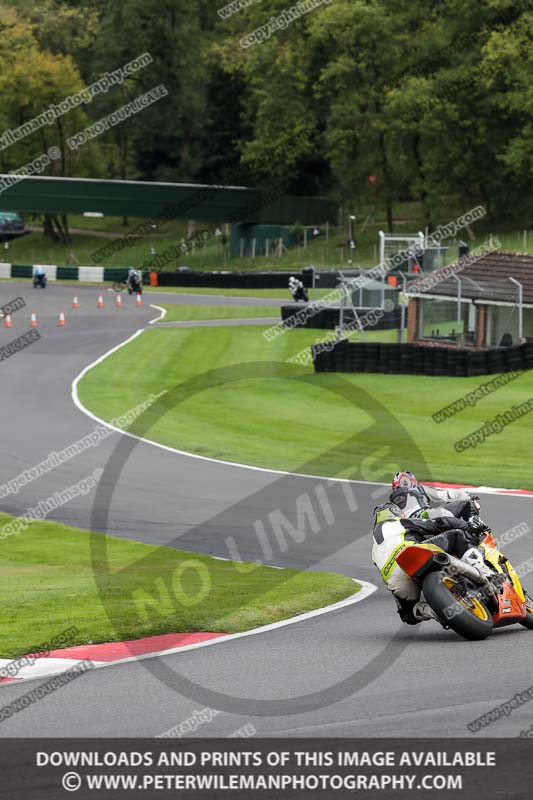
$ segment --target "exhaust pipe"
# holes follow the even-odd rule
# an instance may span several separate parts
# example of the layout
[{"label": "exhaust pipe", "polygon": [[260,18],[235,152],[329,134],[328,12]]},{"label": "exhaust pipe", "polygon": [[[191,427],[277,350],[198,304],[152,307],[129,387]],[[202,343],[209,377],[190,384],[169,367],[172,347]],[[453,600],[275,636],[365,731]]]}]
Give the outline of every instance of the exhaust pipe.
[{"label": "exhaust pipe", "polygon": [[433,560],[440,566],[449,568],[451,572],[468,578],[478,584],[483,585],[487,583],[485,576],[482,576],[478,570],[455,557],[443,552],[434,555]]}]

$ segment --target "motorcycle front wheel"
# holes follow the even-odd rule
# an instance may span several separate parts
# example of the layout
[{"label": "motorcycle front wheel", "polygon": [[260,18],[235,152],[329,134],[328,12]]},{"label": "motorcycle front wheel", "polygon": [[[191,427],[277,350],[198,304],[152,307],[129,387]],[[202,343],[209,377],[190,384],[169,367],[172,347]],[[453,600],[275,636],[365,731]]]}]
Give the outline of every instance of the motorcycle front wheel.
[{"label": "motorcycle front wheel", "polygon": [[481,600],[466,591],[464,583],[454,576],[444,571],[436,571],[428,574],[423,582],[422,589],[424,597],[443,622],[462,637],[469,640],[481,640],[487,638],[493,630],[493,624],[492,615]]}]

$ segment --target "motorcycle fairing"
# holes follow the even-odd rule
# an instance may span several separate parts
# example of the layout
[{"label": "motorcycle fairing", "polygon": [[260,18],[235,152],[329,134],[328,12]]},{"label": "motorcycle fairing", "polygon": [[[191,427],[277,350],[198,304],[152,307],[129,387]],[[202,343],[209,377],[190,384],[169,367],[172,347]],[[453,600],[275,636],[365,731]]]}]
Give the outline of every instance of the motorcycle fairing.
[{"label": "motorcycle fairing", "polygon": [[422,543],[406,546],[400,551],[396,557],[396,561],[406,574],[411,578],[420,580],[430,567],[433,561],[433,556],[438,553],[444,553],[443,549],[432,543]]},{"label": "motorcycle fairing", "polygon": [[508,574],[512,584],[521,602],[525,603],[525,595],[519,578],[511,563],[494,547],[491,547],[485,540],[480,546],[484,553],[484,558],[499,574]]}]

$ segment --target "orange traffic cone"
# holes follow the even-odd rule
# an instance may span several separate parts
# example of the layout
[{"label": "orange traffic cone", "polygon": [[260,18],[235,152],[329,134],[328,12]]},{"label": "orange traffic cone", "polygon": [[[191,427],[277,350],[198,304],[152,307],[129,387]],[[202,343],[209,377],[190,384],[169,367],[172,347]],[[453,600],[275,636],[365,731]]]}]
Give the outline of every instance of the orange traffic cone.
[{"label": "orange traffic cone", "polygon": [[11,328],[12,326],[11,316],[10,314],[6,314],[4,325],[7,328]]},{"label": "orange traffic cone", "polygon": [[59,312],[58,326],[63,327],[67,326],[66,325],[65,316],[63,311]]},{"label": "orange traffic cone", "polygon": [[120,291],[117,295],[115,306],[117,307],[121,307],[123,306],[122,299]]},{"label": "orange traffic cone", "polygon": [[37,322],[36,315],[35,311],[32,311],[31,316],[30,323],[30,327],[37,327]]},{"label": "orange traffic cone", "polygon": [[103,308],[104,306],[103,296],[101,293],[98,297],[97,306],[99,308]]},{"label": "orange traffic cone", "polygon": [[73,309],[78,309],[79,307],[78,297],[76,296],[74,296],[72,306]]},{"label": "orange traffic cone", "polygon": [[136,306],[142,306],[142,297],[141,293],[137,293],[136,298]]}]

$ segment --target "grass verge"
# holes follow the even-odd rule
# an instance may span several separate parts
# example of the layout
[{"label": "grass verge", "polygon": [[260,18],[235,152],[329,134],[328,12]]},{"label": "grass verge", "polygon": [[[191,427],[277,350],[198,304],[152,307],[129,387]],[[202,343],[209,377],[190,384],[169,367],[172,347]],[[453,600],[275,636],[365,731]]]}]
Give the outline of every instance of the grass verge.
[{"label": "grass verge", "polygon": [[[344,375],[314,374],[311,367],[296,367],[283,363],[327,332],[293,329],[269,344],[261,334],[263,329],[241,326],[210,329],[160,329],[147,332],[91,370],[80,384],[80,399],[97,415],[108,420],[144,401],[151,393],[176,387],[210,370],[237,364],[243,379],[212,386],[164,410],[146,434],[148,438],[203,455],[277,469],[387,481],[397,468],[410,468],[422,479],[533,489],[529,451],[531,420],[526,416],[486,440],[483,444],[458,454],[453,444],[507,409],[533,397],[533,375],[530,371],[439,425],[431,415],[493,377],[455,378],[370,374]],[[246,377],[247,364],[269,361],[267,378]],[[332,392],[330,387],[339,380],[349,387],[344,398]],[[390,413],[376,416],[372,407],[372,397]],[[356,474],[354,465],[367,465]]]},{"label": "grass verge", "polygon": [[281,320],[279,307],[251,306],[238,306],[216,305],[207,306],[195,305],[186,305],[164,304],[157,304],[166,309],[167,313],[161,322],[208,320],[242,319],[265,318],[275,317]]},{"label": "grass verge", "polygon": [[[73,625],[80,633],[72,644],[117,641],[170,632],[191,631],[238,632],[277,621],[342,600],[359,590],[359,586],[343,575],[310,571],[284,570],[219,560],[206,556],[88,532],[56,523],[41,521],[31,523],[25,531],[3,539],[0,587],[2,639],[0,657],[8,658],[35,650]],[[8,515],[0,514],[0,527],[12,520]]]},{"label": "grass verge", "polygon": [[[385,209],[381,207],[376,212],[361,206],[355,228],[357,242],[355,252],[346,246],[344,226],[340,228],[331,228],[329,236],[309,237],[306,248],[303,243],[288,250],[281,258],[265,257],[228,257],[218,237],[212,235],[205,246],[184,254],[178,259],[172,257],[166,267],[171,272],[178,266],[188,266],[192,271],[208,269],[239,271],[279,270],[296,271],[311,264],[320,268],[345,269],[349,267],[352,258],[355,266],[373,266],[379,263],[378,244],[379,231],[386,229]],[[4,255],[6,260],[16,264],[46,263],[61,265],[71,262],[70,255],[73,251],[79,264],[94,264],[95,254],[115,237],[119,238],[136,229],[141,220],[130,218],[124,227],[122,218],[105,217],[98,219],[71,214],[69,221],[72,231],[72,240],[67,246],[44,238],[39,230],[11,241]],[[128,246],[106,257],[104,266],[129,266],[138,267],[150,263],[153,249],[159,255],[165,254],[170,246],[180,245],[187,234],[187,223],[183,220],[171,220],[160,226],[150,234],[134,238]],[[471,227],[476,238],[470,243],[474,246],[491,235],[497,236],[504,248],[533,253],[533,238],[530,233],[524,237],[526,222],[521,220],[493,223],[484,218]],[[413,201],[394,204],[394,230],[410,233],[423,229],[426,223],[421,204]],[[434,227],[447,222],[466,212],[463,199],[449,198],[445,208],[433,219]],[[199,223],[199,230],[207,230],[214,234],[214,225]],[[457,251],[455,243],[447,252],[447,258],[454,259]],[[103,239],[102,231],[109,235]]]}]

